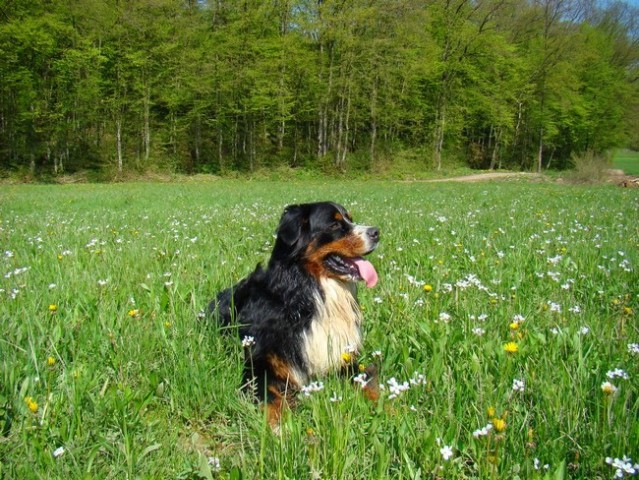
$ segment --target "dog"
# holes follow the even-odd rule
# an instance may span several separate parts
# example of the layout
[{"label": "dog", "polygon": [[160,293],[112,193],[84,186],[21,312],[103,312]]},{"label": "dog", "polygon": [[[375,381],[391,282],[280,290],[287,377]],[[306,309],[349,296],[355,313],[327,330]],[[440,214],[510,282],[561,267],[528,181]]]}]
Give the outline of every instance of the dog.
[{"label": "dog", "polygon": [[[273,428],[277,428],[284,406],[292,404],[295,394],[312,379],[337,371],[353,374],[358,371],[357,354],[362,345],[361,324],[363,319],[356,297],[357,283],[363,281],[369,287],[376,286],[378,275],[373,265],[363,258],[379,245],[380,231],[376,227],[357,225],[343,206],[332,202],[319,202],[286,206],[281,217],[273,250],[266,268],[258,264],[253,272],[234,286],[219,293],[208,307],[221,327],[235,326],[245,347],[243,387],[251,387],[257,401],[266,402],[267,420]],[[364,389],[368,398],[374,400],[379,396],[375,367],[369,367],[365,373]]]}]

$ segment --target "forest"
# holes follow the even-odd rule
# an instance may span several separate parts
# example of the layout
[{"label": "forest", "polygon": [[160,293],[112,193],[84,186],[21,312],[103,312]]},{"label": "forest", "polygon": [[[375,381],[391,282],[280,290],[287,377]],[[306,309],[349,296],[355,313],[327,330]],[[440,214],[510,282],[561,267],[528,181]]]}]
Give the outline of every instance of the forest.
[{"label": "forest", "polygon": [[278,168],[307,168],[330,172],[364,171],[401,161],[436,170],[455,164],[484,169],[505,168],[536,171],[569,167],[574,158],[587,152],[604,153],[617,146],[639,148],[639,10],[628,2],[586,0],[5,0],[0,3],[0,171],[55,175],[84,171],[160,171],[220,174]]}]

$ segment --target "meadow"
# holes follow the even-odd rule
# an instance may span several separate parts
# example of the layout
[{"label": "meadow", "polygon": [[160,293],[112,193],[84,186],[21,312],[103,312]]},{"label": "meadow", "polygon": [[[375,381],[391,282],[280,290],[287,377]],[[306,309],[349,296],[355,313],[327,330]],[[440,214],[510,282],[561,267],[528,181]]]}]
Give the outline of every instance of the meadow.
[{"label": "meadow", "polygon": [[[327,181],[282,182],[223,180],[205,183],[38,186],[2,186],[0,197],[0,479],[161,478],[192,479],[230,478],[347,479],[420,478],[597,479],[630,477],[639,473],[639,191],[608,186],[574,186],[512,182],[464,184]],[[378,286],[358,292],[365,317],[363,363],[377,362],[384,389],[378,403],[367,402],[355,386],[339,377],[322,378],[314,392],[300,396],[295,410],[285,417],[279,436],[270,430],[260,409],[238,391],[242,359],[242,344],[201,317],[209,299],[268,259],[277,222],[285,204],[327,199],[345,204],[357,222],[381,227],[382,243],[370,257],[381,277]]]},{"label": "meadow", "polygon": [[621,149],[614,152],[613,159],[612,158],[614,168],[623,170],[627,175],[639,175],[639,152],[631,150],[625,149]]}]

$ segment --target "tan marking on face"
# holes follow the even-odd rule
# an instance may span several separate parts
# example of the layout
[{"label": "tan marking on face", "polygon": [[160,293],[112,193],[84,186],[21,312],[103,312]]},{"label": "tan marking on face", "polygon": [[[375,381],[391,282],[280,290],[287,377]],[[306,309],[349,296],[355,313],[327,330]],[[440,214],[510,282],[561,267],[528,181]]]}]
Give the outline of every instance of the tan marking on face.
[{"label": "tan marking on face", "polygon": [[313,244],[309,245],[306,252],[306,265],[309,272],[317,278],[331,276],[330,272],[325,268],[323,262],[324,258],[330,254],[336,254],[348,258],[352,258],[361,256],[367,253],[367,247],[361,236],[352,234],[349,235],[327,244],[323,245],[318,248]]},{"label": "tan marking on face", "polygon": [[334,219],[337,221],[342,221],[344,217],[343,216],[341,213],[337,212],[336,212],[334,216]]}]

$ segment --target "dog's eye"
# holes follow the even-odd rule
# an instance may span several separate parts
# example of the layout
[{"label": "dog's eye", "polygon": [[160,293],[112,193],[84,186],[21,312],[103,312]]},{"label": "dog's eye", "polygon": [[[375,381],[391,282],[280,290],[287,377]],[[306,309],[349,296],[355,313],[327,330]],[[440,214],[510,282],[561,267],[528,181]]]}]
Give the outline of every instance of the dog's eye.
[{"label": "dog's eye", "polygon": [[339,222],[335,222],[331,224],[329,228],[334,231],[340,230],[342,228],[342,224]]}]

